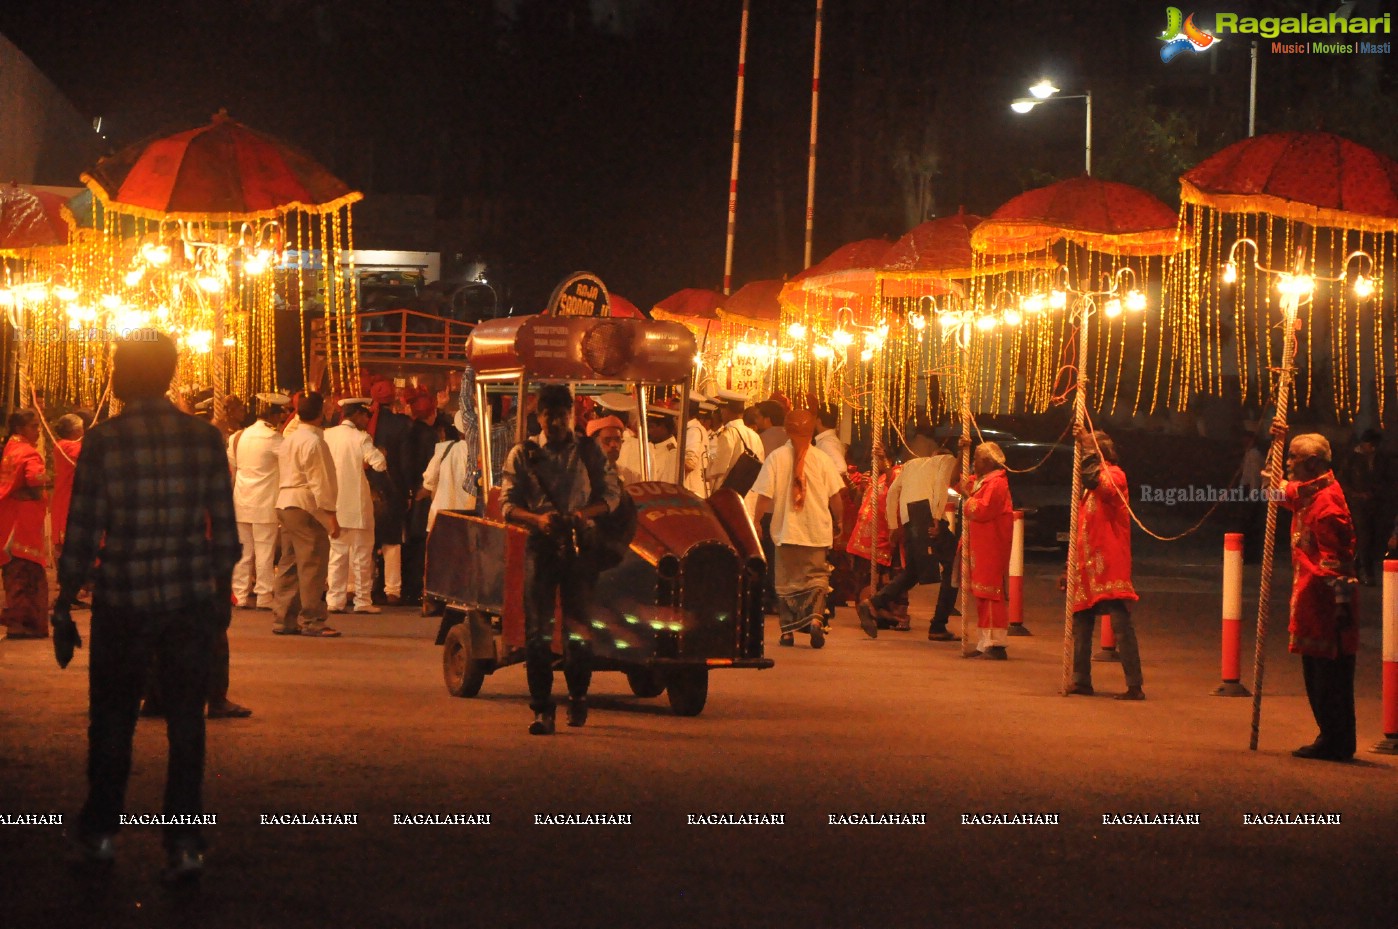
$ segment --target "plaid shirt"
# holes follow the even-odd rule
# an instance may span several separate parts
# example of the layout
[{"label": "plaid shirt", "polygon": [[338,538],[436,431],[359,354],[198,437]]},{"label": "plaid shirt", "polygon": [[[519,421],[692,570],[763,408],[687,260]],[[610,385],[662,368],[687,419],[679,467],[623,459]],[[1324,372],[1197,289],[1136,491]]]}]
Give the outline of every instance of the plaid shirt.
[{"label": "plaid shirt", "polygon": [[621,491],[617,473],[595,442],[589,438],[579,441],[570,434],[568,441],[556,448],[528,441],[514,446],[507,458],[501,481],[502,514],[507,520],[511,510],[518,507],[536,514],[556,512],[559,505],[566,507],[565,515],[599,502],[605,502],[609,511],[615,511],[620,503]]},{"label": "plaid shirt", "polygon": [[94,605],[116,610],[169,611],[216,599],[216,580],[227,582],[241,553],[234,512],[231,483],[222,436],[216,428],[179,411],[166,398],[134,401],[120,414],[88,431],[76,469],[67,534],[58,571],[61,598],[71,599],[87,580],[97,559]]}]

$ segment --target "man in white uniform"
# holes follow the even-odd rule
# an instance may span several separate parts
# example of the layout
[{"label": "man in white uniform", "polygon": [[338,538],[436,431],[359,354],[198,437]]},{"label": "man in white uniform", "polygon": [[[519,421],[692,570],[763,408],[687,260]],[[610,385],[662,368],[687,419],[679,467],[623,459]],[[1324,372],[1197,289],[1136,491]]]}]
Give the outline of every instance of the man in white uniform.
[{"label": "man in white uniform", "polygon": [[705,395],[697,391],[691,391],[690,395],[691,417],[686,425],[684,476],[683,487],[701,498],[707,498],[708,490],[705,475],[708,467],[709,447],[709,432],[699,417],[702,413],[711,412],[714,408]]},{"label": "man in white uniform", "polygon": [[747,395],[726,389],[717,395],[724,424],[717,432],[712,440],[709,480],[710,493],[722,486],[730,471],[745,449],[753,454],[760,461],[764,459],[763,445],[759,436],[743,422],[743,414],[749,402]]},{"label": "man in white uniform", "polygon": [[324,438],[334,465],[338,489],[336,514],[342,533],[330,541],[327,606],[331,613],[346,612],[349,586],[354,588],[355,613],[380,613],[381,609],[372,603],[374,531],[374,514],[366,467],[384,473],[387,469],[386,456],[374,444],[367,428],[371,415],[369,398],[350,398],[339,401],[344,415],[342,423],[324,431]]},{"label": "man in white uniform", "polygon": [[675,484],[679,482],[679,474],[678,441],[675,434],[678,420],[678,408],[657,404],[648,409],[648,436],[651,442],[652,476],[654,480]]},{"label": "man in white uniform", "polygon": [[279,479],[278,449],[284,439],[278,430],[286,421],[291,401],[288,396],[278,393],[262,393],[255,396],[260,405],[259,417],[252,425],[233,433],[229,440],[228,458],[233,480],[234,502],[242,555],[233,572],[233,591],[238,607],[271,610],[278,527],[276,508]]}]

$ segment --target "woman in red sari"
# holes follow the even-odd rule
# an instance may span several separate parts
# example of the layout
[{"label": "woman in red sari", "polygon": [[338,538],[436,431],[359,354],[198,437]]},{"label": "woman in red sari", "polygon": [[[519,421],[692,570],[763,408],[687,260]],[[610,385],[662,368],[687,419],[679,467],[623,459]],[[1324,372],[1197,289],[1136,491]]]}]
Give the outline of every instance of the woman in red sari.
[{"label": "woman in red sari", "polygon": [[976,600],[979,632],[978,650],[962,656],[969,658],[983,657],[994,660],[1005,660],[1008,631],[1005,580],[1011,552],[1013,525],[1013,506],[1004,465],[1004,453],[996,443],[986,441],[976,449],[972,463],[974,478],[963,485],[968,497],[964,507],[971,573],[970,591]]},{"label": "woman in red sari", "polygon": [[[855,488],[862,492],[862,499],[855,519],[846,521],[853,525],[845,550],[851,555],[866,562],[871,559],[871,541],[878,566],[879,581],[873,588],[875,592],[882,587],[892,567],[894,547],[885,510],[889,489],[901,469],[901,465],[891,465],[883,448],[879,447],[873,451],[880,464],[880,476],[876,486],[872,487],[868,476],[861,475],[854,482]],[[904,596],[901,603],[895,603],[892,608],[899,620],[890,626],[898,631],[908,631],[910,627],[907,610],[907,600]],[[856,563],[855,568],[867,579],[867,564],[863,567]],[[867,593],[860,593],[858,600],[867,599]]]},{"label": "woman in red sari", "polygon": [[0,624],[7,626],[9,638],[46,638],[48,634],[49,592],[44,530],[47,511],[47,477],[44,461],[37,447],[40,427],[38,416],[33,410],[21,410],[11,414],[9,421],[10,434],[0,458],[0,537],[3,541],[0,560],[6,604],[0,615]]},{"label": "woman in red sari", "polygon": [[56,439],[54,454],[54,478],[51,504],[52,534],[55,552],[60,552],[64,538],[76,464],[81,451],[85,425],[81,416],[71,413],[59,418],[53,426]]}]

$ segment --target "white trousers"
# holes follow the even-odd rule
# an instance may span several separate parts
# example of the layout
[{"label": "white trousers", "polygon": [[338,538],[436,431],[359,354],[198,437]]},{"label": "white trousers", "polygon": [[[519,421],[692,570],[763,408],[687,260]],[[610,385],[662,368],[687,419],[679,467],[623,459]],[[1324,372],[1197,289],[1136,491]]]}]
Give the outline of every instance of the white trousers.
[{"label": "white trousers", "polygon": [[233,593],[240,604],[246,604],[254,594],[265,605],[270,605],[273,592],[276,548],[278,535],[278,523],[252,523],[238,522],[237,527],[243,554],[235,566],[232,577]]},{"label": "white trousers", "polygon": [[402,561],[401,544],[381,545],[384,568],[384,596],[401,596],[402,588]]},{"label": "white trousers", "polygon": [[346,608],[349,590],[353,590],[356,607],[370,605],[373,580],[374,529],[342,529],[339,536],[330,540],[328,579],[327,607],[332,610],[342,610]]}]

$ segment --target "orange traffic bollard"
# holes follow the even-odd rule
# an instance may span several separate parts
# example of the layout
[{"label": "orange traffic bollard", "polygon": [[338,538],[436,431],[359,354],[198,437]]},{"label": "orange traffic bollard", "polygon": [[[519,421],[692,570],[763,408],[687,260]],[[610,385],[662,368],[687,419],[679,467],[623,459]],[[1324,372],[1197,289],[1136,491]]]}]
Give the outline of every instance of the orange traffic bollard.
[{"label": "orange traffic bollard", "polygon": [[1091,657],[1093,661],[1102,662],[1120,662],[1120,657],[1116,648],[1116,641],[1109,614],[1104,613],[1099,616],[1101,627],[1101,646],[1099,651]]},{"label": "orange traffic bollard", "polygon": [[1373,752],[1388,754],[1398,754],[1398,560],[1385,560],[1382,593],[1383,622],[1382,657],[1383,730],[1385,738],[1374,746]]},{"label": "orange traffic bollard", "polygon": [[1223,570],[1222,639],[1221,682],[1211,693],[1216,696],[1251,696],[1250,692],[1240,681],[1243,555],[1243,535],[1239,533],[1229,533],[1225,535]]},{"label": "orange traffic bollard", "polygon": [[1022,510],[1014,510],[1013,518],[1012,544],[1008,572],[1008,602],[1009,620],[1007,634],[1011,636],[1028,636],[1033,634],[1023,625],[1024,514]]}]

